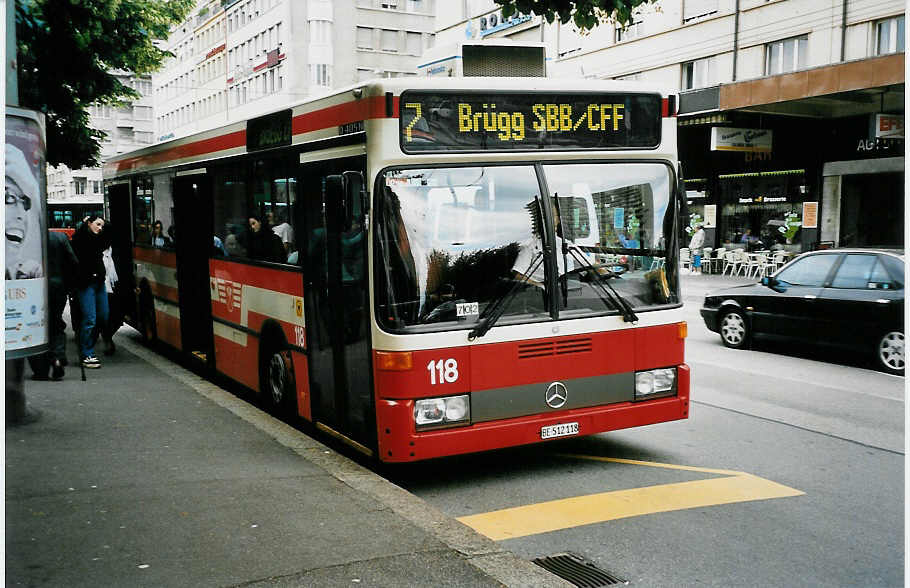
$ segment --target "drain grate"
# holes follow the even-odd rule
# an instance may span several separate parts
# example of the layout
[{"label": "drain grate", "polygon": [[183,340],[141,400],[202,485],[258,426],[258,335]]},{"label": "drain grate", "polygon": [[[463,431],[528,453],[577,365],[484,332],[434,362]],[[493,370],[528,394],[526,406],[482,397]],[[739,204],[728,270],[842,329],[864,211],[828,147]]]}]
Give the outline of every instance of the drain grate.
[{"label": "drain grate", "polygon": [[571,553],[560,554],[532,559],[533,563],[579,587],[590,588],[618,585],[626,585],[630,583],[608,571],[600,569],[592,562],[577,554]]}]

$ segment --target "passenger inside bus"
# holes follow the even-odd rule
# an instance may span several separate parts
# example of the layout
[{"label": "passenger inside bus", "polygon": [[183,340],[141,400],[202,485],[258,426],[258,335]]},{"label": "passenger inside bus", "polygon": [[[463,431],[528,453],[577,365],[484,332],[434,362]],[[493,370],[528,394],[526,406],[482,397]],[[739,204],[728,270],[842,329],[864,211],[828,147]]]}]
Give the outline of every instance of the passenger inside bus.
[{"label": "passenger inside bus", "polygon": [[156,248],[169,248],[172,246],[172,242],[170,238],[166,236],[163,230],[163,226],[161,220],[155,220],[152,226],[152,231],[150,237],[151,245]]},{"label": "passenger inside bus", "polygon": [[253,259],[277,263],[286,263],[285,250],[280,238],[273,232],[269,224],[263,220],[257,213],[248,215],[249,230],[245,234],[245,246],[248,256]]}]

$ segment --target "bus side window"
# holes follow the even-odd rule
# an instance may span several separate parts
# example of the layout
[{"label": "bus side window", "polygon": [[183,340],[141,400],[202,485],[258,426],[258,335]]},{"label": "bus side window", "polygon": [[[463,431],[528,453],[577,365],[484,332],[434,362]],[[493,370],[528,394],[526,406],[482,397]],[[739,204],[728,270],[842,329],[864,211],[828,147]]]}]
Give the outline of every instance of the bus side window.
[{"label": "bus side window", "polygon": [[228,166],[215,169],[213,188],[213,196],[214,236],[222,242],[224,258],[234,260],[239,260],[247,258],[247,249],[242,237],[248,222],[246,217],[247,203],[247,193],[246,189],[247,181],[245,170],[238,166]]}]

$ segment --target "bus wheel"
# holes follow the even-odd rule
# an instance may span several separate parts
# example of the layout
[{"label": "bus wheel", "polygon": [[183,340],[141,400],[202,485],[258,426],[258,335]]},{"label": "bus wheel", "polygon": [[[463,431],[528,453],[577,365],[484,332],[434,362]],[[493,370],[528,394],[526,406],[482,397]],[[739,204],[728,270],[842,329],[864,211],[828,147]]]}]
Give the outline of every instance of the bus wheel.
[{"label": "bus wheel", "polygon": [[290,418],[295,416],[295,404],[296,390],[293,371],[291,365],[290,352],[276,347],[270,347],[269,351],[263,355],[262,361],[263,365],[260,378],[260,388],[264,396],[264,400],[270,412],[276,416]]}]

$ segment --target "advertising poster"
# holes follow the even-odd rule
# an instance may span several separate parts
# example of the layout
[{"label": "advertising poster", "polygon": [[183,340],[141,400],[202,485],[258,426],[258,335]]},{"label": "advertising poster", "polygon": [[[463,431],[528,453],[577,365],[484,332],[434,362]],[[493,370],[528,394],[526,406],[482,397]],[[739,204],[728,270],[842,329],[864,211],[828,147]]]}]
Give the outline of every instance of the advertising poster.
[{"label": "advertising poster", "polygon": [[818,228],[818,201],[814,202],[803,202],[803,213],[802,228]]},{"label": "advertising poster", "polygon": [[5,359],[14,359],[45,352],[48,342],[46,258],[45,165],[45,135],[43,114],[8,106],[5,119],[5,296]]}]

